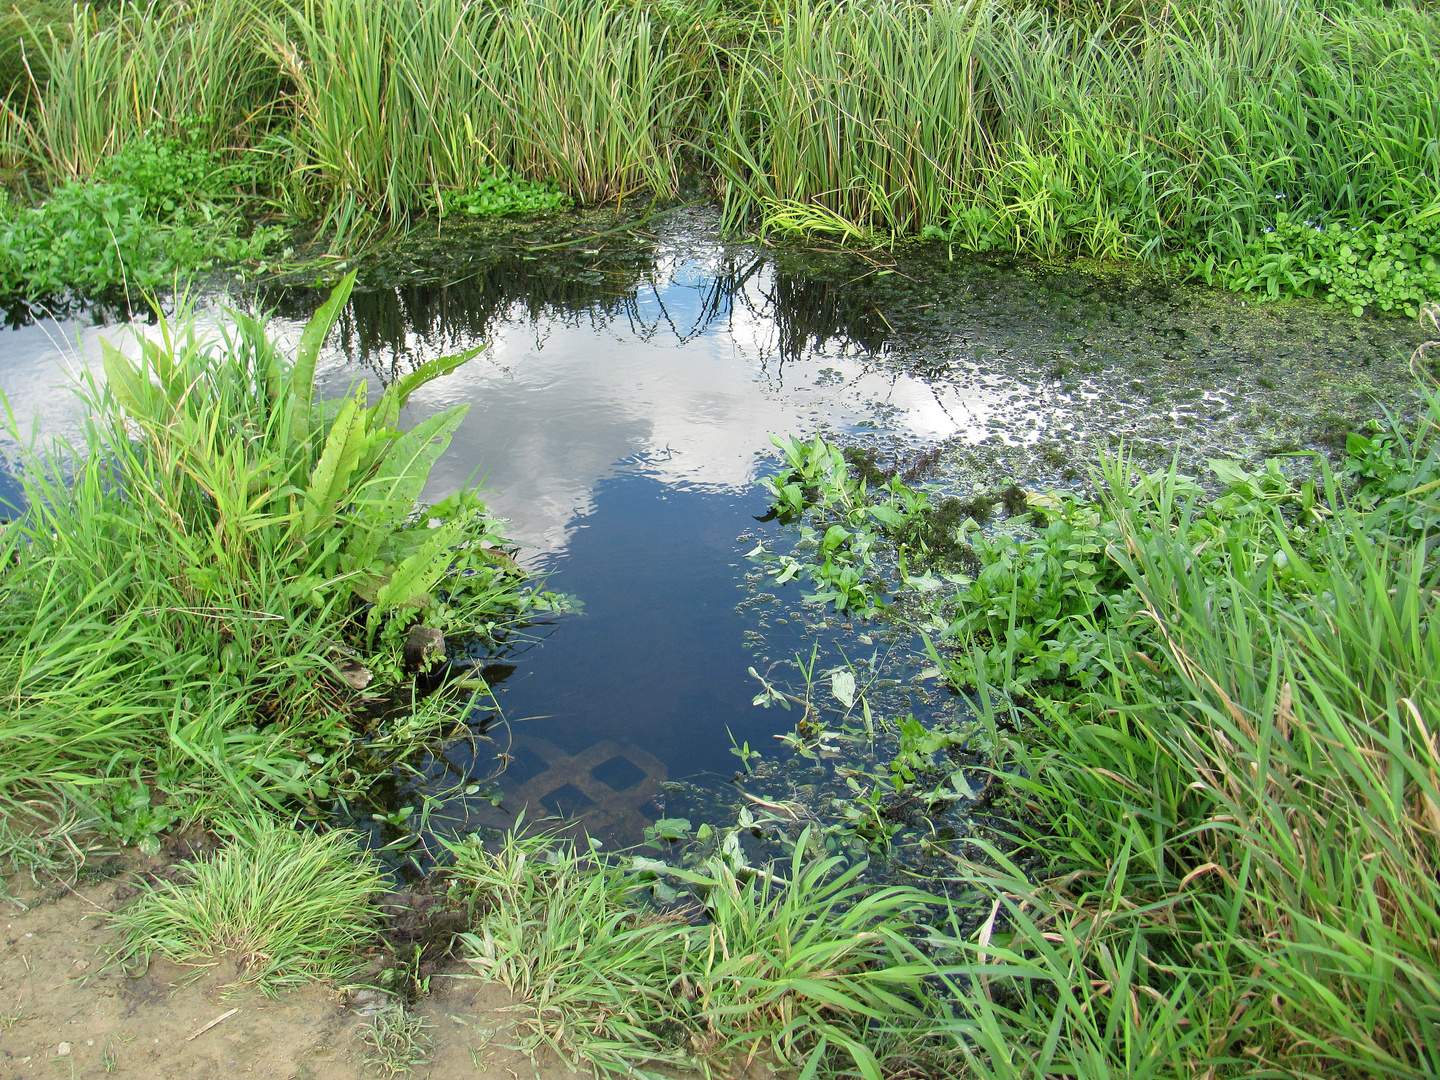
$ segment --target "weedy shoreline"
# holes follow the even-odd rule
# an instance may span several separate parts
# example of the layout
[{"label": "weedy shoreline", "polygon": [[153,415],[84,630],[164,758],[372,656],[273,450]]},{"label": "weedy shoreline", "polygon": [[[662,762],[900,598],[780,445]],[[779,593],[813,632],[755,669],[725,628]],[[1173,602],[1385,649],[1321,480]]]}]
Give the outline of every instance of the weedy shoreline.
[{"label": "weedy shoreline", "polygon": [[[8,291],[158,287],[211,266],[325,269],[321,255],[352,255],[424,218],[544,212],[562,205],[674,201],[688,185],[720,203],[727,228],[876,245],[925,238],[964,251],[1136,260],[1259,296],[1316,295],[1351,308],[1411,314],[1440,291],[1435,53],[1440,23],[1426,4],[1209,3],[1030,6],[1004,2],[745,0],[586,3],[581,0],[415,0],[379,6],[346,0],[287,5],[256,0],[209,0],[193,5],[30,7],[3,23],[7,107],[0,114],[0,165],[12,179],[13,200],[0,211],[0,284]],[[288,237],[298,228],[320,241],[297,253]]]},{"label": "weedy shoreline", "polygon": [[[1258,466],[1218,459],[1203,484],[1173,468],[1145,473],[1120,448],[1093,477],[1094,498],[1008,490],[991,493],[1030,530],[984,533],[985,492],[952,506],[822,439],[785,443],[774,508],[814,531],[803,554],[773,560],[777,580],[810,580],[814,602],[873,614],[884,592],[918,588],[935,671],[974,707],[964,731],[870,714],[854,678],[830,689],[887,753],[852,776],[856,812],[813,823],[781,805],[657,837],[664,859],[533,835],[451,841],[452,864],[431,885],[446,954],[507,985],[523,1007],[524,1044],[609,1074],[642,1074],[653,1062],[732,1074],[758,1063],[815,1076],[1425,1076],[1440,1072],[1440,647],[1437,643],[1440,409],[1433,349],[1414,356],[1418,411],[1350,433],[1339,461],[1299,453]],[[77,9],[67,30],[20,19],[27,58],[0,124],[6,167],[38,179],[38,199],[0,212],[0,274],[11,288],[104,287],[129,266],[146,286],[206,263],[271,257],[254,215],[315,228],[342,254],[430,212],[484,214],[672,195],[699,169],[732,226],[881,245],[920,235],[961,249],[1142,259],[1264,295],[1319,295],[1354,308],[1424,312],[1437,287],[1435,12],[1418,6],[1247,4],[1075,13],[974,4],[584,4],[577,0],[321,2],[285,7],[205,0],[195,5]],[[172,879],[150,881],[118,921],[120,959],[238,957],[239,977],[274,988],[307,979],[368,983],[391,1007],[371,1039],[380,1070],[415,1068],[423,1040],[404,1003],[423,989],[423,946],[380,971],[365,968],[384,904],[378,871],[343,835],[294,822],[450,728],[478,686],[454,685],[371,729],[360,694],[407,685],[404,642],[412,626],[485,637],[565,602],[526,583],[473,493],[415,512],[425,479],[459,420],[455,410],[401,431],[404,396],[466,358],[429,363],[380,395],[314,401],[314,363],[354,277],[345,279],[288,357],[246,316],[216,342],[170,323],[132,359],[108,349],[105,385],[85,383],[82,440],[27,452],[25,514],[0,535],[0,851],[11,870],[66,875],[84,860],[87,829],[153,851],[171,827],[201,821],[229,839]],[[872,884],[826,841],[882,859],[897,832],[889,812],[981,799],[1015,809],[1005,836],[922,837],[937,871],[923,888]],[[758,866],[741,842],[763,826],[786,857]],[[828,732],[807,707],[790,743],[813,752]]]}]

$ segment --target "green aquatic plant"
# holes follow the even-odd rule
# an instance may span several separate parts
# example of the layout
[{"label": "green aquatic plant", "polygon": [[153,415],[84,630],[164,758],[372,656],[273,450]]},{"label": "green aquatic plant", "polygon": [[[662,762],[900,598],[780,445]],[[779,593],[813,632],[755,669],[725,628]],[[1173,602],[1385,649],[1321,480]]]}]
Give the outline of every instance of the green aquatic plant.
[{"label": "green aquatic plant", "polygon": [[[853,611],[868,616],[875,613],[886,590],[876,557],[879,544],[896,548],[902,577],[911,561],[975,570],[976,555],[964,538],[969,509],[987,516],[992,501],[982,494],[966,502],[952,496],[933,502],[928,492],[914,488],[892,472],[878,469],[874,452],[855,447],[839,448],[818,434],[810,440],[772,436],[772,442],[783,452],[788,471],[759,481],[772,496],[772,515],[789,524],[799,523],[808,513],[816,525],[800,524],[798,550],[812,558],[773,554],[760,544],[747,555],[769,564],[768,572],[779,585],[803,574],[817,586],[805,599],[813,602],[834,603],[838,611]],[[922,464],[933,461],[939,452],[931,449],[916,459]]]},{"label": "green aquatic plant", "polygon": [[[0,769],[0,792],[8,800],[32,785],[72,785],[126,841],[146,843],[180,814],[230,799],[324,798],[359,780],[350,758],[364,749],[356,691],[383,692],[401,679],[404,630],[420,617],[436,628],[486,637],[548,599],[529,590],[512,561],[495,556],[500,539],[477,497],[464,491],[417,515],[415,500],[464,411],[445,412],[402,432],[398,412],[412,390],[463,363],[464,355],[426,364],[369,402],[362,388],[334,402],[314,400],[315,358],[354,281],[347,277],[304,330],[294,356],[287,356],[258,319],[238,313],[220,341],[162,320],[158,336],[139,339],[134,360],[108,344],[102,348],[106,381],[81,384],[82,440],[31,448],[21,460],[25,507],[0,538],[9,571],[0,581],[0,740],[17,748]],[[402,737],[373,739],[374,752],[402,753],[445,721],[443,695],[420,702]]]},{"label": "green aquatic plant", "polygon": [[1353,228],[1334,222],[1324,226],[1283,212],[1276,215],[1274,225],[1251,237],[1238,257],[1223,266],[1205,270],[1205,277],[1234,291],[1260,292],[1268,300],[1288,296],[1315,296],[1350,307],[1356,316],[1367,308],[1400,312],[1414,318],[1426,301],[1440,296],[1440,222],[1412,220],[1395,226],[1370,221]]},{"label": "green aquatic plant", "polygon": [[[1440,968],[1433,930],[1440,856],[1440,748],[1433,721],[1440,707],[1434,601],[1440,569],[1432,536],[1440,522],[1440,397],[1421,351],[1418,414],[1387,417],[1351,434],[1342,470],[1311,454],[1251,463],[1217,458],[1205,486],[1171,468],[1143,475],[1124,458],[1109,458],[1094,480],[1099,499],[1037,496],[1048,523],[1038,535],[974,537],[977,566],[952,595],[933,587],[904,601],[921,626],[949,620],[951,633],[931,645],[932,662],[969,700],[973,723],[898,721],[836,728],[882,753],[842,772],[852,795],[824,813],[826,843],[893,856],[913,828],[932,879],[962,897],[926,934],[952,1009],[935,1022],[969,1075],[989,1077],[1223,1075],[1264,1069],[1277,1075],[1416,1076],[1433,1073],[1440,1049],[1431,1029]],[[972,807],[962,827],[937,827],[937,807]],[[783,835],[788,812],[778,805],[770,826]]]},{"label": "green aquatic plant", "polygon": [[288,232],[275,226],[252,228],[240,212],[232,187],[244,178],[204,144],[199,126],[192,126],[180,138],[148,133],[134,137],[117,152],[102,159],[88,180],[68,179],[36,206],[23,206],[0,192],[0,292],[35,297],[71,288],[93,293],[121,288],[150,295],[180,279],[192,279],[219,263],[231,266],[259,262]]},{"label": "green aquatic plant", "polygon": [[532,214],[558,210],[574,204],[569,196],[545,184],[515,178],[502,173],[491,173],[481,177],[463,190],[438,197],[436,208],[437,216],[459,213],[481,217],[496,217],[514,214]]},{"label": "green aquatic plant", "polygon": [[[1196,572],[1193,539],[1170,528],[1162,489],[1159,503],[1148,509],[1118,497],[1116,559],[1141,601],[1145,630],[1099,621],[1098,684],[1083,706],[1053,704],[1044,694],[1032,706],[1041,718],[1023,762],[1026,795],[1040,808],[1033,843],[1061,854],[1043,884],[1024,884],[1015,865],[996,851],[991,869],[960,864],[963,882],[988,890],[1012,931],[1000,942],[956,941],[958,952],[985,969],[991,993],[969,993],[981,1075],[1046,1075],[1056,1068],[1094,1076],[1121,1060],[1154,1076],[1235,1067],[1256,1056],[1280,1070],[1339,1076],[1424,1075],[1440,1051],[1426,1033],[1438,970],[1428,914],[1436,898],[1436,748],[1427,717],[1434,715],[1436,642],[1425,597],[1436,576],[1422,546],[1391,547],[1345,508],[1302,551],[1312,581],[1293,597],[1275,587],[1275,560],[1257,566],[1238,541],[1211,568]],[[1272,510],[1241,535],[1254,542],[1281,524],[1280,510]]]},{"label": "green aquatic plant", "polygon": [[[1107,463],[1101,501],[1062,512],[1067,544],[1091,548],[1059,562],[1045,545],[988,547],[981,580],[958,597],[963,626],[987,630],[960,636],[949,670],[970,681],[983,724],[1021,726],[1010,767],[995,778],[1027,801],[1016,848],[982,845],[983,855],[951,853],[955,884],[989,898],[990,916],[979,931],[953,932],[945,957],[975,974],[956,1011],[969,1067],[979,1076],[1219,1075],[1260,1062],[1276,1073],[1346,1077],[1426,1075],[1440,1058],[1429,1024],[1440,973],[1431,912],[1440,896],[1433,870],[1440,855],[1440,756],[1432,721],[1440,706],[1433,598],[1440,571],[1432,543],[1440,393],[1427,381],[1418,418],[1392,418],[1350,441],[1348,493],[1326,465],[1211,463],[1225,489],[1212,497],[1173,469],[1140,476],[1122,460]],[[1059,619],[1013,576],[1031,571],[1046,597],[1077,596],[1078,609]],[[1040,670],[1064,640],[1081,655],[1069,668]],[[1028,854],[1046,853],[1043,874],[1022,866]],[[983,614],[976,601],[992,585],[995,608]],[[1041,674],[1009,696],[1026,669]]]}]

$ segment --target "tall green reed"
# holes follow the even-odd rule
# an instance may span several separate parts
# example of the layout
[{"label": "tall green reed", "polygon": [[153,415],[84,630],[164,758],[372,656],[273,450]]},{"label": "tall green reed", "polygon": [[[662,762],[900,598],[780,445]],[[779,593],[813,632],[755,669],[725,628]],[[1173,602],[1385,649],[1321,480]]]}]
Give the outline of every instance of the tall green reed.
[{"label": "tall green reed", "polygon": [[[325,796],[360,743],[352,679],[363,661],[381,689],[398,678],[400,639],[415,618],[461,632],[510,618],[532,603],[512,563],[487,551],[500,540],[478,499],[462,492],[419,518],[412,513],[427,477],[465,412],[460,406],[401,432],[398,414],[412,390],[464,363],[470,353],[430,362],[388,386],[371,405],[363,384],[336,402],[315,401],[315,359],[354,282],[348,277],[305,329],[293,358],[280,350],[259,320],[234,312],[233,327],[218,342],[162,321],[160,336],[139,341],[137,360],[104,345],[105,384],[89,378],[80,386],[81,440],[32,449],[21,460],[26,506],[0,540],[9,569],[0,586],[0,739],[16,748],[0,768],[0,792],[9,797],[28,784],[65,784],[96,788],[102,798],[146,784],[276,802],[290,795]],[[445,717],[438,698],[421,709],[420,729]]]},{"label": "tall green reed", "polygon": [[23,137],[33,160],[49,182],[87,177],[107,154],[117,151],[132,137],[154,128],[171,135],[197,120],[207,123],[214,146],[249,145],[264,136],[278,91],[278,73],[260,49],[256,6],[249,0],[209,0],[197,5],[123,3],[111,11],[76,4],[68,27],[31,26],[28,35],[39,54],[22,97],[9,103],[23,119]]},{"label": "tall green reed", "polygon": [[1214,277],[1284,210],[1297,220],[1407,223],[1440,198],[1440,120],[1434,88],[1440,21],[1426,6],[1339,5],[1324,11],[1288,0],[1194,1],[1140,13],[1128,7],[1079,13],[966,0],[940,2],[815,0],[721,18],[704,3],[687,18],[644,5],[556,0],[406,0],[376,7],[351,0],[314,0],[278,9],[244,0],[204,0],[195,6],[122,7],[112,15],[78,7],[72,27],[52,35],[34,27],[45,58],[24,99],[10,98],[23,145],[50,179],[84,174],[136,130],[208,116],[218,142],[266,147],[278,204],[343,233],[377,220],[403,221],[495,170],[555,181],[582,202],[605,202],[644,190],[669,198],[690,165],[715,174],[728,223],[759,222],[848,236],[938,234],[964,247],[1182,260]]},{"label": "tall green reed", "polygon": [[711,131],[714,161],[723,178],[727,214],[733,221],[756,209],[773,211],[797,204],[818,206],[864,227],[911,233],[941,218],[953,194],[985,162],[975,45],[987,19],[981,4],[946,4],[929,8],[886,1],[880,4],[820,3],[786,8],[777,27],[740,54],[718,100]]},{"label": "tall green reed", "polygon": [[[1106,623],[1102,608],[1091,629],[1101,642],[1095,691],[1063,700],[1037,692],[1037,719],[1013,784],[1035,813],[1024,842],[1050,854],[1053,866],[1042,883],[1027,880],[1011,853],[992,848],[987,866],[957,860],[960,880],[991,900],[991,920],[980,933],[951,939],[972,974],[955,1027],[971,1041],[973,1065],[981,1075],[1177,1076],[1182,1075],[1419,1076],[1440,1068],[1440,935],[1440,738],[1440,637],[1434,629],[1437,568],[1425,534],[1390,527],[1430,515],[1423,483],[1401,484],[1384,512],[1372,510],[1364,493],[1348,500],[1325,474],[1317,503],[1241,504],[1234,514],[1195,504],[1175,476],[1136,478],[1121,463],[1107,472],[1108,513],[1116,531],[1109,552],[1142,603],[1137,618]],[[1413,475],[1433,477],[1440,392],[1428,389],[1421,423],[1404,425]]]},{"label": "tall green reed", "polygon": [[465,188],[497,169],[555,181],[584,202],[599,202],[647,189],[666,196],[677,190],[683,143],[697,88],[692,66],[643,10],[560,0],[467,4],[452,0],[413,0],[379,7],[350,0],[322,0],[269,20],[271,48],[294,87],[295,126],[290,137],[321,201],[350,199],[399,219],[417,211],[438,192]]},{"label": "tall green reed", "polygon": [[762,218],[807,203],[866,228],[905,233],[930,227],[967,247],[1156,258],[1183,250],[1216,264],[1237,256],[1246,238],[1269,225],[1280,210],[1332,220],[1403,220],[1435,202],[1439,119],[1432,94],[1415,91],[1435,84],[1435,49],[1440,29],[1432,12],[1407,8],[1326,14],[1282,0],[1251,0],[1229,7],[1201,4],[1167,7],[1152,18],[1085,25],[1032,8],[1016,12],[978,3],[916,4],[818,4],[795,7],[736,63],[710,127],[715,165],[725,179],[728,219]]}]

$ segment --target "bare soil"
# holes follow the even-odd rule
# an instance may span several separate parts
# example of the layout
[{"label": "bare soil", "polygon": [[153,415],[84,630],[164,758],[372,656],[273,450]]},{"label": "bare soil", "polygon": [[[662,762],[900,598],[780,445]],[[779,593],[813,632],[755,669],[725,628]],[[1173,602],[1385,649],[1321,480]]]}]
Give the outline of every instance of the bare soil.
[{"label": "bare soil", "polygon": [[[164,870],[162,862],[128,859],[119,874],[70,885],[62,882],[20,889],[16,877],[5,884],[21,903],[0,899],[0,1080],[27,1080],[32,1077],[97,1078],[102,1077],[207,1078],[249,1075],[299,1080],[334,1080],[387,1075],[363,1060],[369,1052],[357,1036],[376,995],[313,985],[272,997],[238,983],[234,964],[222,957],[214,967],[192,968],[155,959],[144,971],[121,971],[107,961],[115,939],[106,916],[133,900],[137,875]],[[409,1074],[417,1079],[466,1077],[494,1080],[570,1080],[578,1075],[552,1061],[533,1062],[506,1043],[523,1010],[501,986],[469,977],[464,966],[445,961],[430,976],[431,992],[416,1001],[412,1010],[427,1019],[432,1044],[428,1061]]]}]

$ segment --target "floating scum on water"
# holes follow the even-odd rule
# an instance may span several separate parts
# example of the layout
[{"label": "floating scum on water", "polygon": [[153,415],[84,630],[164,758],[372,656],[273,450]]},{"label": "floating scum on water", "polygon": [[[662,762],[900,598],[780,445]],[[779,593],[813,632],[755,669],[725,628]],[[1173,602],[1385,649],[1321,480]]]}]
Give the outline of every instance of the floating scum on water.
[{"label": "floating scum on water", "polygon": [[[529,590],[477,496],[465,490],[416,515],[416,500],[467,406],[451,409],[402,432],[398,413],[413,390],[464,362],[470,353],[434,360],[393,383],[369,406],[363,383],[341,400],[315,401],[314,375],[317,353],[354,282],[350,276],[305,328],[293,360],[284,356],[258,319],[238,313],[219,341],[162,320],[159,338],[142,338],[137,360],[104,345],[105,382],[81,381],[82,436],[28,449],[20,461],[26,508],[0,539],[9,570],[0,580],[0,740],[13,749],[0,769],[0,789],[10,798],[28,785],[66,784],[105,806],[130,839],[148,840],[178,815],[197,812],[214,799],[322,798],[363,781],[352,769],[356,752],[403,751],[450,715],[443,693],[421,705],[402,733],[381,731],[363,739],[354,676],[362,665],[380,692],[398,682],[405,631],[415,620],[450,633],[491,635],[548,599]],[[151,789],[169,797],[152,807]]]}]

